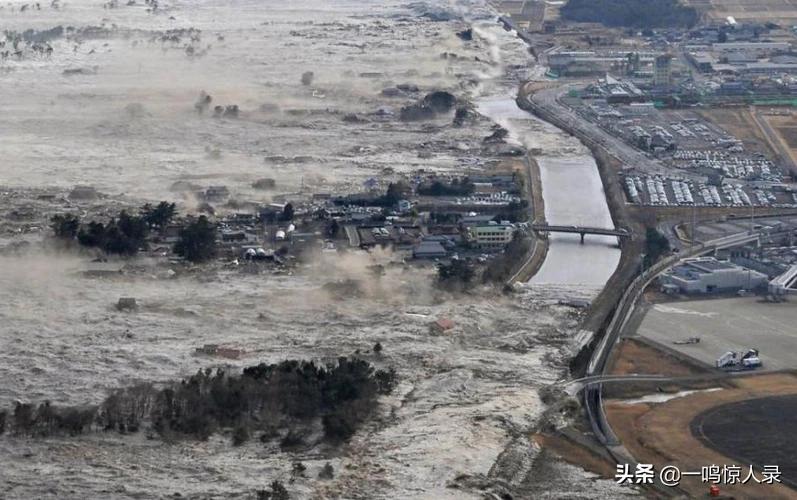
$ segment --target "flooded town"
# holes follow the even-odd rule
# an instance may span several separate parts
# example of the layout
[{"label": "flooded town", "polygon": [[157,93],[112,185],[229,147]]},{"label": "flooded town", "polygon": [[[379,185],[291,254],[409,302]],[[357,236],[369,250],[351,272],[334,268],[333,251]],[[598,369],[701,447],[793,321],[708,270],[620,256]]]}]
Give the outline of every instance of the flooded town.
[{"label": "flooded town", "polygon": [[6,0],[0,4],[0,376],[0,498],[491,499],[672,497],[797,498],[797,470],[789,437],[797,395],[797,147],[796,142],[797,4],[719,0],[610,1],[466,0],[304,0],[294,3],[145,0]]}]

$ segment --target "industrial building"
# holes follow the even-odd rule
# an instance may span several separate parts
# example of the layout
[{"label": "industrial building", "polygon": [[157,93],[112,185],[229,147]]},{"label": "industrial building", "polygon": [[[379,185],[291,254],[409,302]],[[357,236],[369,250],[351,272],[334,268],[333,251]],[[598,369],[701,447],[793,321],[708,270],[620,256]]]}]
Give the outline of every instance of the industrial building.
[{"label": "industrial building", "polygon": [[767,285],[768,277],[764,274],[739,266],[727,261],[719,261],[712,257],[701,257],[684,261],[659,277],[659,281],[665,291],[679,291],[685,294],[701,294],[734,291],[742,289],[754,289]]},{"label": "industrial building", "polygon": [[667,88],[671,87],[673,83],[672,78],[672,56],[668,54],[663,54],[655,58],[654,65],[653,86],[660,88]]},{"label": "industrial building", "polygon": [[619,74],[624,74],[634,70],[638,71],[645,67],[651,67],[657,54],[649,52],[637,52],[633,58],[629,58],[629,53],[622,51],[608,51],[604,52],[584,51],[561,51],[548,54],[547,61],[552,72],[562,76],[580,76],[604,74],[608,72]]}]

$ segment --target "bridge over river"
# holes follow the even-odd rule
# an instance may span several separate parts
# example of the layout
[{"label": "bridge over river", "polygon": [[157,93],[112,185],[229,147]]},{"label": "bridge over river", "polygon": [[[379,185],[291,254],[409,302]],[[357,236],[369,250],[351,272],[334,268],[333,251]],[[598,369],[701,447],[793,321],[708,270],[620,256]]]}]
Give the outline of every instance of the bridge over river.
[{"label": "bridge over river", "polygon": [[584,239],[586,234],[602,235],[607,236],[615,236],[619,238],[629,238],[631,233],[624,229],[603,228],[571,225],[559,225],[533,224],[532,227],[536,232],[548,232],[571,233],[579,234],[581,238],[581,243],[584,244]]}]

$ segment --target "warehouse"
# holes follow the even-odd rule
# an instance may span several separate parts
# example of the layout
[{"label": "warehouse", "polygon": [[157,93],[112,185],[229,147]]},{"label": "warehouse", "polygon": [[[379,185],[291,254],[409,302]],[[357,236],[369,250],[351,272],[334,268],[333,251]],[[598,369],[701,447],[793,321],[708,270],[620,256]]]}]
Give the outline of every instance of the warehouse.
[{"label": "warehouse", "polygon": [[660,277],[659,281],[663,288],[670,289],[675,286],[684,294],[701,294],[733,291],[743,289],[754,289],[766,285],[768,277],[762,273],[741,267],[727,261],[719,261],[712,257],[689,259],[668,271]]}]

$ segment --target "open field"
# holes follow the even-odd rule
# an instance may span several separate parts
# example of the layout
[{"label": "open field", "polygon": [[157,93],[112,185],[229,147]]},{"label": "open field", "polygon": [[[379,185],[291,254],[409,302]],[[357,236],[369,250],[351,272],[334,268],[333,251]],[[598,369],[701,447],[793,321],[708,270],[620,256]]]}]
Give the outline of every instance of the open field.
[{"label": "open field", "polygon": [[[765,369],[788,369],[797,366],[797,331],[793,328],[797,317],[797,308],[788,303],[780,304],[764,303],[757,297],[701,300],[653,305],[644,318],[638,330],[639,335],[669,347],[687,356],[712,366],[718,356],[727,351],[743,351],[750,348],[759,348]],[[698,344],[677,345],[672,342],[698,336],[700,340]]]},{"label": "open field", "polygon": [[[769,396],[797,394],[797,378],[790,374],[773,374],[737,379],[735,383],[736,387],[718,390],[695,392],[660,403],[643,402],[631,403],[615,400],[606,401],[607,418],[623,444],[639,463],[654,463],[657,471],[665,465],[676,465],[681,471],[700,472],[701,467],[711,465],[741,465],[745,477],[750,465],[740,463],[704,445],[691,431],[691,423],[697,416],[710,409],[728,403]],[[797,498],[797,492],[783,485],[769,485],[754,483],[744,485],[722,486],[723,493],[743,498],[757,498],[778,499]],[[680,485],[692,498],[706,495],[709,485],[702,482],[699,474],[695,476],[682,476]],[[774,443],[782,453],[791,452],[790,444],[781,440]],[[737,424],[737,433],[742,434],[747,428]],[[760,469],[756,467],[756,476],[761,477]]]},{"label": "open field", "polygon": [[[742,462],[762,465],[775,464],[779,466],[782,473],[782,481],[792,486],[797,486],[797,456],[794,452],[795,444],[795,434],[791,432],[784,433],[782,429],[793,429],[797,421],[797,395],[788,395],[735,402],[711,409],[697,417],[692,423],[692,432],[708,446]],[[745,432],[739,432],[740,421],[745,423]]]},{"label": "open field", "polygon": [[622,340],[614,352],[611,373],[619,375],[632,374],[655,374],[677,376],[688,376],[705,372],[700,367],[688,361],[679,359],[674,356],[653,348],[633,338],[628,338]]},{"label": "open field", "polygon": [[797,165],[797,115],[791,110],[778,110],[778,113],[768,112],[762,112],[759,114],[760,118],[766,121],[771,129],[776,135],[772,138],[783,152],[788,155],[788,159],[791,161],[792,165]]},{"label": "open field", "polygon": [[701,115],[716,125],[719,126],[743,142],[745,149],[752,151],[758,151],[762,152],[771,158],[775,158],[778,153],[771,148],[764,133],[757,124],[749,108],[712,108],[699,111]]}]

